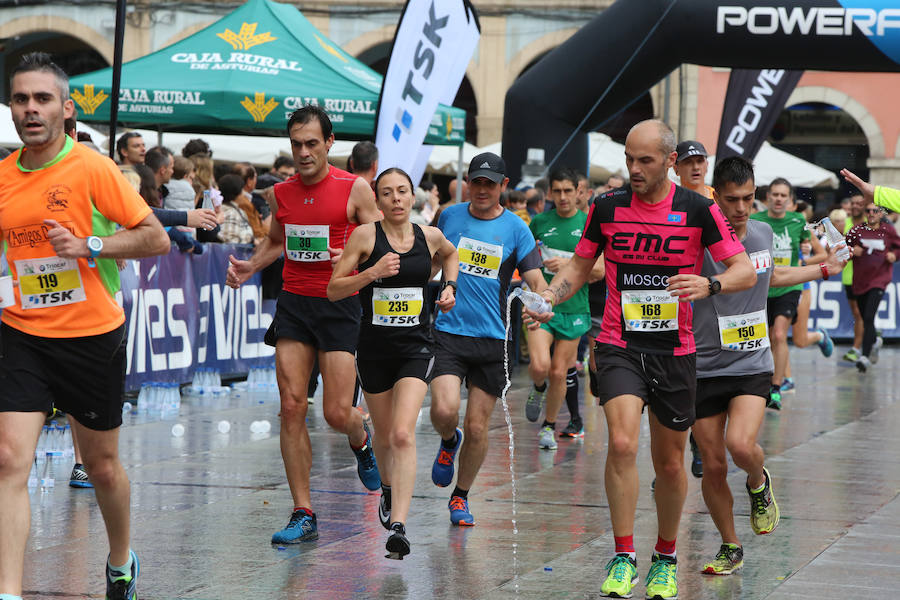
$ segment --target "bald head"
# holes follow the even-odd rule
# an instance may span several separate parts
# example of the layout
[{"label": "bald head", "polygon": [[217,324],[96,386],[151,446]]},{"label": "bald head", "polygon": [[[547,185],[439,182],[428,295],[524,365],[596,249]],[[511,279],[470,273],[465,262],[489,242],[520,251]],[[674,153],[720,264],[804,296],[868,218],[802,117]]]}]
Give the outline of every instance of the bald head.
[{"label": "bald head", "polygon": [[655,119],[640,122],[631,129],[626,139],[625,149],[626,161],[633,190],[637,196],[649,202],[656,202],[665,197],[668,189],[668,169],[674,165],[676,157],[674,132],[663,122]]}]

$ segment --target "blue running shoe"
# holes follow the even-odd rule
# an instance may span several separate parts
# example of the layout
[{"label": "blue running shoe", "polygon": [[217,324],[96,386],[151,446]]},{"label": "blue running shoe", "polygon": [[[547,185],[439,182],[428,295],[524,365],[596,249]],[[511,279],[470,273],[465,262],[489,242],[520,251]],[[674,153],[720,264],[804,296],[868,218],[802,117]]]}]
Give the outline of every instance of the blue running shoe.
[{"label": "blue running shoe", "polygon": [[371,446],[371,435],[368,427],[364,421],[363,426],[367,436],[364,445],[358,449],[352,449],[356,456],[358,465],[357,469],[359,478],[366,488],[371,491],[379,490],[381,486],[381,481],[374,453]]},{"label": "blue running shoe", "polygon": [[112,570],[107,561],[106,572],[106,579],[107,583],[106,596],[106,600],[136,600],[136,580],[140,572],[140,564],[137,556],[134,551],[130,551],[130,555],[132,563],[129,575],[116,570]]},{"label": "blue running shoe", "polygon": [[792,379],[793,378],[785,377],[779,391],[783,392],[782,393],[794,390],[795,389],[795,385]]},{"label": "blue running shoe", "polygon": [[288,524],[285,528],[272,535],[271,543],[276,544],[293,544],[310,541],[318,539],[317,521],[315,514],[310,516],[304,510],[295,510],[292,514]]},{"label": "blue running shoe", "polygon": [[695,478],[702,478],[703,474],[703,469],[702,458],[697,444],[692,433],[689,436],[690,447],[692,453],[691,472]]},{"label": "blue running shoe", "polygon": [[441,444],[432,468],[432,480],[435,485],[441,487],[446,487],[452,482],[454,475],[454,461],[463,439],[463,431],[457,427],[455,433],[457,439],[456,444],[452,450],[448,450]]},{"label": "blue running shoe", "polygon": [[80,488],[84,489],[93,488],[94,486],[89,480],[88,476],[82,464],[76,463],[74,466],[70,475],[70,479],[69,486],[75,488]]},{"label": "blue running shoe", "polygon": [[453,525],[462,526],[474,526],[474,517],[469,511],[467,499],[460,496],[452,496],[449,502],[448,506],[450,510],[450,520]]},{"label": "blue running shoe", "polygon": [[833,354],[834,345],[828,333],[825,329],[821,328],[817,328],[817,331],[822,334],[822,340],[817,343],[822,353],[825,357],[829,357]]}]

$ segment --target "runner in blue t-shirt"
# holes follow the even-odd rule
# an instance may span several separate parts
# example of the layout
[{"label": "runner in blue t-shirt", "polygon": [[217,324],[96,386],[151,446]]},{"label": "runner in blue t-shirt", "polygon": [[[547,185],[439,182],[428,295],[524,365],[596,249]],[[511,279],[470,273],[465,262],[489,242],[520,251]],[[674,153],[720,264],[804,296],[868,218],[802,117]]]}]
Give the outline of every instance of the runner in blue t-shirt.
[{"label": "runner in blue t-shirt", "polygon": [[[447,239],[457,247],[459,256],[459,274],[456,306],[453,311],[438,315],[435,323],[434,340],[435,364],[432,383],[431,421],[443,440],[432,468],[432,481],[442,488],[453,481],[455,456],[462,445],[459,474],[449,503],[451,523],[470,527],[475,522],[468,508],[467,495],[487,452],[487,424],[493,408],[505,385],[503,346],[506,335],[506,301],[512,276],[516,268],[532,290],[539,292],[547,286],[540,272],[541,260],[534,239],[525,222],[499,205],[499,197],[508,184],[503,160],[495,154],[484,153],[471,160],[468,175],[470,202],[448,207],[441,214],[438,225]],[[458,428],[460,401],[460,386],[465,378],[468,388],[468,400],[464,424],[465,434]]]}]

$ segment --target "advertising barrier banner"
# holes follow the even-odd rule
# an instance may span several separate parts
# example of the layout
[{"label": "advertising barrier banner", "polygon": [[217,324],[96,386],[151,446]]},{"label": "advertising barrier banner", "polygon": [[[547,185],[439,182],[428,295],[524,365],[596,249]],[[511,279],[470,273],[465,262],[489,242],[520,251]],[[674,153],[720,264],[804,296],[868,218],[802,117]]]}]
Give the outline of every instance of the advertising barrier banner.
[{"label": "advertising barrier banner", "polygon": [[250,247],[207,243],[203,255],[184,254],[175,250],[164,256],[129,261],[121,274],[122,285],[120,301],[124,308],[127,321],[127,354],[126,389],[133,390],[148,381],[190,382],[196,369],[203,367],[217,369],[223,374],[240,374],[248,372],[251,367],[273,363],[274,348],[263,343],[264,335],[274,315],[275,301],[262,299],[259,273],[237,290],[225,285],[229,253],[241,258],[250,257]]}]

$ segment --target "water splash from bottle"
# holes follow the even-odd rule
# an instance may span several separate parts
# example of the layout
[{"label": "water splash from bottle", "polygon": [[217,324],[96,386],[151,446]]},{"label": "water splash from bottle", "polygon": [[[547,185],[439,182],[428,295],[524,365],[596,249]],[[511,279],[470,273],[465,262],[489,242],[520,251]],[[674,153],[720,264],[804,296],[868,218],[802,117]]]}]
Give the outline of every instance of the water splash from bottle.
[{"label": "water splash from bottle", "polygon": [[503,409],[508,431],[509,448],[509,467],[511,480],[512,498],[512,513],[511,520],[513,531],[513,541],[512,546],[514,575],[513,579],[515,592],[518,596],[519,586],[518,578],[517,539],[518,532],[517,523],[517,487],[514,464],[515,452],[515,444],[514,433],[507,398],[507,393],[511,385],[509,362],[509,345],[511,314],[511,308],[515,295],[511,294],[507,297],[506,316],[506,334],[504,340],[504,361],[505,383],[500,399]]}]

